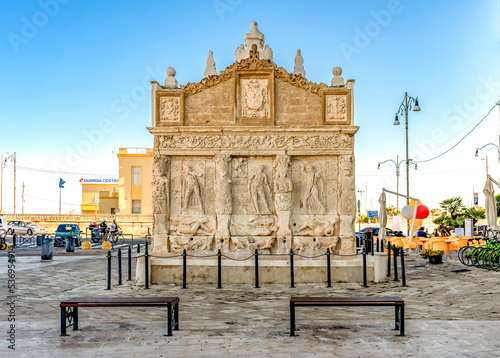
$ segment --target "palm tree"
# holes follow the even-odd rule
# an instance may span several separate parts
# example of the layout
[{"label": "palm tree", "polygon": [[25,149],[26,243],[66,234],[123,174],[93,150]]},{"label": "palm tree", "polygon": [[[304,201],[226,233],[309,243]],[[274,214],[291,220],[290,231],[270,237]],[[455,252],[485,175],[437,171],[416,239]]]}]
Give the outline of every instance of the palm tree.
[{"label": "palm tree", "polygon": [[469,208],[465,210],[465,217],[473,220],[473,226],[475,226],[478,221],[478,220],[486,218],[485,217],[485,210],[481,208],[477,209],[477,210],[474,208]]},{"label": "palm tree", "polygon": [[458,217],[464,213],[465,208],[463,204],[462,199],[461,197],[453,197],[455,198],[446,199],[440,202],[440,206],[443,211],[444,211],[444,215],[448,214],[454,220]]}]

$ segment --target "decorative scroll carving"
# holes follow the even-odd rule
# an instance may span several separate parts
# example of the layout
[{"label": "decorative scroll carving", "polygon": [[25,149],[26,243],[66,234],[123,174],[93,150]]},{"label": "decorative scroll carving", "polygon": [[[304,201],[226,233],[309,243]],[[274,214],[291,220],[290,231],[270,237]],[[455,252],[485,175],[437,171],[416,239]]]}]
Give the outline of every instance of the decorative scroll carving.
[{"label": "decorative scroll carving", "polygon": [[155,235],[168,234],[168,217],[170,213],[170,157],[163,155],[155,154],[153,160],[153,168],[152,195],[154,222],[154,231]]},{"label": "decorative scroll carving", "polygon": [[307,163],[304,168],[304,172],[305,176],[303,197],[302,204],[307,214],[313,215],[316,214],[326,214],[326,208],[323,197],[324,187],[324,183],[321,174],[317,172],[313,166]]},{"label": "decorative scroll carving", "polygon": [[265,170],[265,165],[260,164],[253,174],[250,179],[248,183],[248,189],[250,196],[253,208],[257,214],[270,214],[271,212],[269,202],[271,191],[270,187]]},{"label": "decorative scroll carving", "polygon": [[201,188],[198,179],[198,177],[191,166],[187,164],[184,164],[183,171],[184,180],[185,182],[183,196],[182,208],[185,213],[189,211],[202,213],[204,212],[203,208]]},{"label": "decorative scroll carving", "polygon": [[347,117],[346,106],[346,95],[330,95],[326,97],[326,116],[327,120],[336,121],[345,121]]},{"label": "decorative scroll carving", "polygon": [[269,114],[269,88],[267,79],[241,79],[242,104],[241,102],[242,110],[242,116],[249,118],[260,118],[264,117],[267,118]]},{"label": "decorative scroll carving", "polygon": [[260,70],[265,69],[270,70],[274,70],[275,77],[284,81],[296,87],[301,88],[311,93],[319,95],[322,89],[328,87],[326,84],[322,83],[319,84],[309,81],[304,77],[299,74],[290,73],[283,68],[278,66],[271,60],[259,59],[259,53],[256,49],[252,48],[249,53],[249,57],[240,61],[234,63],[221,72],[219,75],[207,77],[196,83],[189,82],[184,86],[180,86],[186,96],[198,93],[204,90],[215,86],[235,77],[235,72],[238,70]]},{"label": "decorative scroll carving", "polygon": [[178,122],[180,119],[180,97],[171,97],[161,96],[160,99],[160,121]]},{"label": "decorative scroll carving", "polygon": [[341,133],[334,135],[215,135],[211,136],[195,135],[158,135],[158,148],[226,148],[230,149],[235,148],[279,149],[351,149],[353,144],[352,137],[346,133]]}]

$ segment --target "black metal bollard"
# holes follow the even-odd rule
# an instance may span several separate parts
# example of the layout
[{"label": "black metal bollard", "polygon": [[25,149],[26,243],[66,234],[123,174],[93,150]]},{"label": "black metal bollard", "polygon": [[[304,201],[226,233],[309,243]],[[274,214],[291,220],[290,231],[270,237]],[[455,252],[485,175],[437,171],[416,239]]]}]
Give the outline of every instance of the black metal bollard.
[{"label": "black metal bollard", "polygon": [[220,289],[222,288],[221,283],[222,276],[221,273],[221,251],[222,250],[218,249],[217,257],[218,263],[218,284],[217,288]]},{"label": "black metal bollard", "polygon": [[15,248],[16,248],[17,236],[17,234],[15,233],[13,233],[13,242],[12,247]]},{"label": "black metal bollard", "polygon": [[128,279],[126,280],[130,281],[132,280],[131,275],[131,250],[132,252],[130,244],[128,247]]},{"label": "black metal bollard", "polygon": [[255,288],[259,288],[259,280],[258,263],[258,249],[255,249],[255,254],[254,252],[255,260],[255,268],[254,266],[255,274]]},{"label": "black metal bollard", "polygon": [[107,256],[108,261],[107,272],[107,289],[105,290],[111,290],[111,257],[111,253],[109,250]]},{"label": "black metal bollard", "polygon": [[290,249],[290,276],[291,288],[294,288],[294,256],[293,249]]},{"label": "black metal bollard", "polygon": [[401,259],[401,270],[402,286],[406,286],[405,268],[404,261],[404,249],[402,248],[400,249]]},{"label": "black metal bollard", "polygon": [[149,259],[148,248],[146,244],[145,249],[145,255],[144,253],[145,259],[145,285],[144,289],[149,289]]},{"label": "black metal bollard", "polygon": [[367,276],[366,259],[366,247],[363,247],[363,287],[367,287]]},{"label": "black metal bollard", "polygon": [[387,266],[388,266],[387,277],[390,277],[391,273],[391,245],[388,239],[387,244],[387,253],[388,257]]},{"label": "black metal bollard", "polygon": [[331,262],[330,257],[331,255],[330,250],[328,247],[326,252],[327,262],[327,287],[331,287]]},{"label": "black metal bollard", "polygon": [[398,250],[395,245],[393,250],[394,266],[394,281],[398,281],[397,261],[397,252]]},{"label": "black metal bollard", "polygon": [[183,269],[182,284],[182,288],[185,289],[186,287],[186,281],[187,267],[186,269],[187,253],[185,248],[183,251],[182,257],[183,259]]},{"label": "black metal bollard", "polygon": [[378,252],[380,252],[380,239],[381,238],[377,237],[376,250]]},{"label": "black metal bollard", "polygon": [[122,285],[122,260],[121,262],[122,257],[121,252],[121,248],[119,248],[118,251],[118,285]]},{"label": "black metal bollard", "polygon": [[137,254],[140,254],[140,244],[138,244],[137,247]]},{"label": "black metal bollard", "polygon": [[371,246],[371,256],[374,256],[375,247],[374,236],[373,237],[372,235],[370,244]]},{"label": "black metal bollard", "polygon": [[145,246],[145,250],[147,253],[148,249],[148,243],[146,239]]}]

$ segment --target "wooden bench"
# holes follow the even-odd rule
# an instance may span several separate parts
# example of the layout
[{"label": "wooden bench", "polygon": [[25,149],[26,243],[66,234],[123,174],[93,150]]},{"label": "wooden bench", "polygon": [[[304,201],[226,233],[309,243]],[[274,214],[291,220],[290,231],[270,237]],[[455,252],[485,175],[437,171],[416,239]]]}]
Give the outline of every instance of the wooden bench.
[{"label": "wooden bench", "polygon": [[66,328],[73,325],[73,330],[78,330],[78,307],[147,307],[151,306],[160,307],[168,306],[168,336],[172,336],[172,329],[179,330],[179,297],[145,297],[139,298],[117,297],[96,298],[88,297],[79,297],[60,302],[61,316],[61,336],[67,336]]},{"label": "wooden bench", "polygon": [[295,336],[295,332],[296,328],[295,323],[295,308],[298,306],[395,306],[395,330],[399,330],[400,332],[399,336],[405,336],[404,325],[404,301],[398,297],[364,297],[360,298],[348,297],[291,297],[290,302],[290,336]]}]

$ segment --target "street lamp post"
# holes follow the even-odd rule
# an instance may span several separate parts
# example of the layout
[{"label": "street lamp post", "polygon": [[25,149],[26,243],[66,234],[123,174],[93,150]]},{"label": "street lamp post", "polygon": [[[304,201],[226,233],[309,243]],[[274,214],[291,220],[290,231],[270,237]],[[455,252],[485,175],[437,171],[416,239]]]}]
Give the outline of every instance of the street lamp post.
[{"label": "street lamp post", "polygon": [[[410,201],[409,180],[409,169],[410,165],[409,152],[408,127],[408,110],[414,109],[412,111],[418,112],[421,110],[418,103],[418,97],[415,98],[410,96],[405,91],[405,96],[403,101],[400,105],[395,117],[394,125],[399,125],[400,123],[398,118],[398,114],[402,115],[404,112],[405,118],[406,145],[406,186],[407,192],[406,196],[407,200],[407,204],[408,206]],[[409,225],[407,225],[407,235],[410,236],[409,229]]]},{"label": "street lamp post", "polygon": [[[387,162],[391,162],[395,164],[396,168],[397,188],[397,193],[399,194],[399,185],[400,167],[401,163],[405,162],[402,159],[400,162],[399,157],[398,155],[396,161],[389,159],[378,163],[378,168],[376,169],[380,169],[381,164],[383,164]],[[398,194],[397,197],[397,212],[399,212],[399,196]]]},{"label": "street lamp post", "polygon": [[16,215],[16,152],[13,153],[13,154],[5,158],[5,162],[9,161],[13,162],[14,170],[14,210],[13,212],[14,216],[15,219]]},{"label": "street lamp post", "polygon": [[479,151],[488,146],[493,146],[497,149],[498,157],[498,161],[500,164],[500,147],[493,143],[488,143],[480,148],[476,148],[475,157],[479,157],[478,156]]}]

